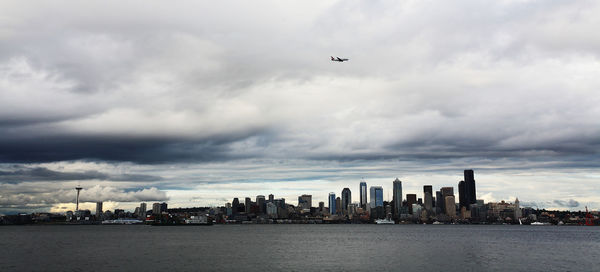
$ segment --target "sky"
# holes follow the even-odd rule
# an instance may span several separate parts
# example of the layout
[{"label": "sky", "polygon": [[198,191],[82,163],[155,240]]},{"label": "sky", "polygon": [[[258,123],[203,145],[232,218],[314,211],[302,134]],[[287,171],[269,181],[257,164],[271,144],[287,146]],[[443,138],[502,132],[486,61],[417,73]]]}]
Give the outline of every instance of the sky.
[{"label": "sky", "polygon": [[[424,185],[457,187],[465,169],[474,169],[478,197],[486,202],[519,199],[522,206],[567,210],[600,209],[600,35],[600,3],[596,1],[266,1],[43,1],[8,1],[0,2],[0,213],[74,210],[75,187],[81,184],[81,207],[95,211],[95,201],[104,201],[104,209],[132,209],[142,202],[167,202],[170,207],[221,206],[233,199],[272,194],[294,205],[301,194],[312,194],[314,204],[349,186],[357,202],[359,181],[383,187],[386,201],[390,199],[393,179],[402,179],[404,192],[422,195]],[[330,56],[349,58],[349,62],[331,62]]]}]

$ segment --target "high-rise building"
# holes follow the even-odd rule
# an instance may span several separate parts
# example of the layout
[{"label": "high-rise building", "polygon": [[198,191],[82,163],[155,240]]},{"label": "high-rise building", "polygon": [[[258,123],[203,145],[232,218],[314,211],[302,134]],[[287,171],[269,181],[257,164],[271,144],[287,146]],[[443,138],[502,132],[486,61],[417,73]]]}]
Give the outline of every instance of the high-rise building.
[{"label": "high-rise building", "polygon": [[367,186],[366,182],[362,181],[361,183],[360,181],[360,204],[363,209],[366,208],[367,204],[368,204],[367,199]]},{"label": "high-rise building", "polygon": [[425,210],[428,212],[432,212],[433,206],[433,196],[432,185],[425,185],[423,186],[424,196],[424,202]]},{"label": "high-rise building", "polygon": [[312,206],[312,195],[307,195],[305,194],[298,197],[298,206],[299,206],[303,209],[310,209]]},{"label": "high-rise building", "polygon": [[380,186],[371,186],[370,189],[370,208],[381,207],[383,207],[383,188]]},{"label": "high-rise building", "polygon": [[445,197],[445,202],[446,214],[452,218],[456,217],[456,212],[455,199],[454,195],[450,195]]},{"label": "high-rise building", "polygon": [[239,205],[239,200],[238,198],[234,198],[232,202],[232,214],[234,214],[234,215],[238,213]]},{"label": "high-rise building", "polygon": [[98,220],[101,219],[103,208],[103,202],[100,201],[96,203],[96,217]]},{"label": "high-rise building", "polygon": [[466,205],[468,208],[470,204],[475,204],[477,203],[476,194],[476,189],[474,175],[474,171],[472,170],[464,170],[465,191],[466,197],[467,195],[466,202],[467,200]]},{"label": "high-rise building", "polygon": [[341,210],[347,213],[348,207],[348,205],[352,202],[351,197],[351,192],[349,188],[344,188],[342,191]]},{"label": "high-rise building", "polygon": [[459,199],[459,208],[466,207],[470,204],[468,200],[468,196],[466,192],[465,181],[461,181],[458,183]]},{"label": "high-rise building", "polygon": [[256,198],[256,204],[258,205],[259,209],[259,213],[261,214],[265,214],[266,212],[266,206],[265,196],[263,195],[258,195]]},{"label": "high-rise building", "polygon": [[[454,211],[453,214],[456,215],[456,208],[454,204],[455,202],[454,191],[453,187],[443,187],[440,189],[442,196],[442,200],[444,203],[444,208],[443,212],[449,215],[448,212],[450,210]],[[452,196],[452,200],[453,204],[451,207],[447,206],[448,202],[447,198],[448,196]]]},{"label": "high-rise building", "polygon": [[413,214],[413,204],[417,204],[417,199],[416,194],[406,194],[406,199],[407,205],[409,209],[409,214]]},{"label": "high-rise building", "polygon": [[445,206],[444,208],[445,201],[441,192],[442,191],[436,191],[436,199],[435,204],[436,209],[435,210],[436,214],[441,214],[445,212]]},{"label": "high-rise building", "polygon": [[139,212],[138,215],[139,218],[144,219],[146,218],[147,204],[145,203],[140,203],[140,206],[138,212]]},{"label": "high-rise building", "polygon": [[268,197],[268,202],[273,202],[274,200],[274,195],[273,194],[269,194]]},{"label": "high-rise building", "polygon": [[336,197],[334,192],[330,192],[332,193],[329,193],[329,211],[331,215],[334,215],[336,212]]},{"label": "high-rise building", "polygon": [[267,215],[271,218],[278,218],[278,208],[276,204],[274,202],[270,201],[266,203],[266,209]]},{"label": "high-rise building", "polygon": [[153,203],[152,209],[152,213],[153,215],[157,215],[161,214],[161,204],[159,203]]},{"label": "high-rise building", "polygon": [[160,212],[163,213],[163,212],[166,213],[168,212],[168,206],[166,202],[164,202],[160,204]]},{"label": "high-rise building", "polygon": [[399,217],[402,206],[402,201],[403,203],[402,196],[402,183],[397,177],[393,182],[393,199],[394,205],[393,210],[393,214],[395,217]]},{"label": "high-rise building", "polygon": [[246,213],[250,213],[251,207],[252,204],[251,199],[250,197],[246,197],[245,200],[245,211]]},{"label": "high-rise building", "polygon": [[343,211],[343,209],[339,207],[342,207],[341,203],[341,199],[340,197],[336,197],[335,208],[336,206],[336,214],[341,214]]},{"label": "high-rise building", "polygon": [[324,203],[325,202],[321,201],[319,203],[319,212],[323,213],[324,209]]},{"label": "high-rise building", "polygon": [[445,200],[445,196],[454,195],[454,192],[453,187],[442,187],[440,190],[442,194]]}]

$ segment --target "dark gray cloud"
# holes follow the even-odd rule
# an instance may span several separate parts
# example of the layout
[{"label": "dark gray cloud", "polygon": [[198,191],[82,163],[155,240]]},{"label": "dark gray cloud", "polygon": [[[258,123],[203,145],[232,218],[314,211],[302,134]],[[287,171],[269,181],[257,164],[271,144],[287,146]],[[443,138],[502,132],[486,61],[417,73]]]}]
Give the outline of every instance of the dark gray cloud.
[{"label": "dark gray cloud", "polygon": [[93,170],[81,172],[65,172],[55,171],[42,167],[26,168],[16,166],[17,170],[9,171],[0,171],[0,182],[9,183],[16,183],[36,181],[66,181],[89,180],[100,180],[121,181],[148,182],[160,181],[164,179],[159,176],[146,175],[142,174],[108,174]]},{"label": "dark gray cloud", "polygon": [[567,200],[569,201],[559,200],[555,200],[554,199],[553,204],[557,205],[561,207],[572,208],[577,207],[581,204],[579,202],[572,199]]}]

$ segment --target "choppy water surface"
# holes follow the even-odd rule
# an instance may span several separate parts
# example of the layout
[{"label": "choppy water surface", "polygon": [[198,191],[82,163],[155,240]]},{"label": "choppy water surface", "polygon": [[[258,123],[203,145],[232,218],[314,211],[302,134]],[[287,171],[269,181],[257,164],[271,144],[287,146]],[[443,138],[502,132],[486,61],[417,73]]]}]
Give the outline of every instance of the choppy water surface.
[{"label": "choppy water surface", "polygon": [[244,271],[470,271],[599,271],[600,245],[600,227],[532,226],[400,225],[226,225],[183,227],[157,227],[138,225],[134,226],[18,226],[0,227],[0,271],[209,271],[237,270]]}]

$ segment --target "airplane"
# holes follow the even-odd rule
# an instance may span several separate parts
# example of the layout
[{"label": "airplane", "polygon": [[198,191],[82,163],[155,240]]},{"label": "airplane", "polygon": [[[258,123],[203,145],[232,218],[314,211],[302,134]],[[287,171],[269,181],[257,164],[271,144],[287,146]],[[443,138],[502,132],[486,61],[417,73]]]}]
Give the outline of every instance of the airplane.
[{"label": "airplane", "polygon": [[335,61],[340,62],[348,61],[350,59],[345,58],[341,59],[343,58],[335,57],[335,59],[332,55],[331,57],[331,61]]}]

